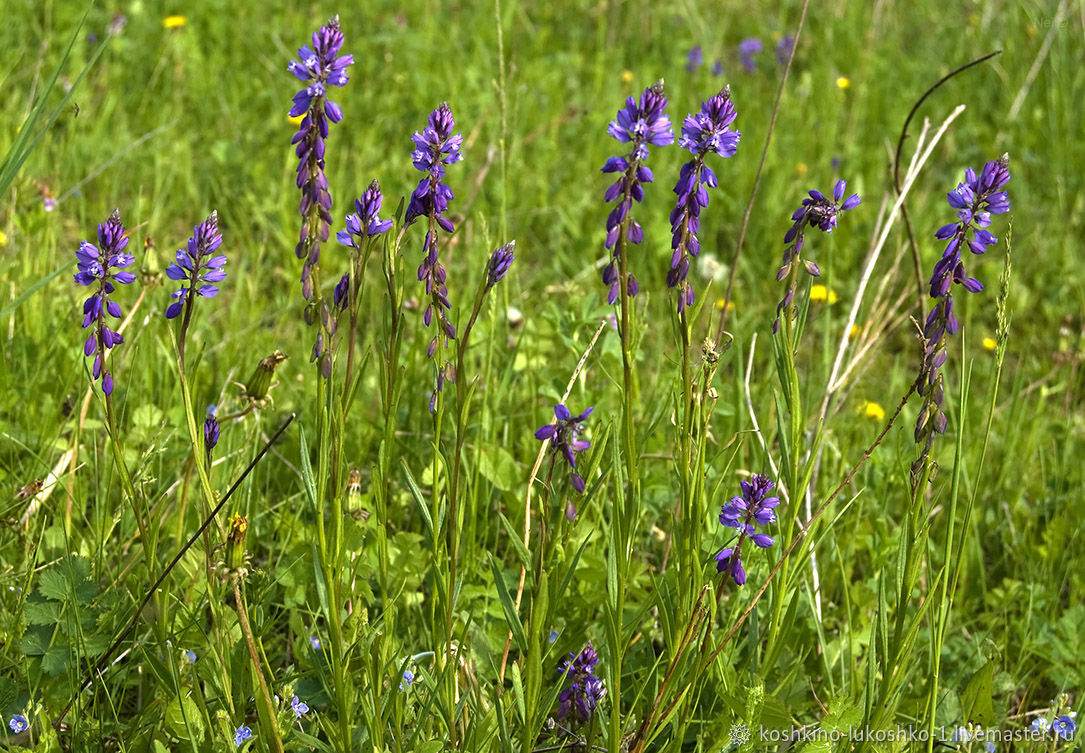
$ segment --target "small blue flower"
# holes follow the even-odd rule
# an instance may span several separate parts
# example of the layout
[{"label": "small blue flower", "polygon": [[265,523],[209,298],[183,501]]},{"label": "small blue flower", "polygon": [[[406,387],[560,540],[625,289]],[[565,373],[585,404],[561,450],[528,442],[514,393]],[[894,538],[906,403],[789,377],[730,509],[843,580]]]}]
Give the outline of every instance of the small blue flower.
[{"label": "small blue flower", "polygon": [[322,644],[318,636],[313,635],[310,639],[310,643],[313,649],[318,650],[322,649]]},{"label": "small blue flower", "polygon": [[185,650],[183,654],[185,658],[188,663],[193,664],[197,661],[197,656],[195,652],[191,650]]},{"label": "small blue flower", "polygon": [[15,714],[9,722],[9,726],[14,734],[18,734],[27,731],[30,725],[28,719],[24,716]]},{"label": "small blue flower", "polygon": [[986,753],[996,753],[997,747],[992,741],[987,741],[985,744],[985,749]]},{"label": "small blue flower", "polygon": [[967,727],[961,726],[954,730],[952,737],[952,741],[960,743],[967,742],[971,739],[971,734]]},{"label": "small blue flower", "polygon": [[399,686],[399,690],[407,690],[413,683],[415,679],[414,673],[409,669],[404,671],[402,680]]},{"label": "small blue flower", "polygon": [[549,634],[548,640],[552,645],[557,639],[559,634],[557,630],[552,630]]},{"label": "small blue flower", "polygon": [[1064,715],[1055,719],[1052,725],[1051,725],[1056,737],[1068,740],[1072,739],[1076,731],[1076,723],[1070,715]]},{"label": "small blue flower", "polygon": [[1051,727],[1051,722],[1047,718],[1040,717],[1033,720],[1030,726],[1030,729],[1035,732],[1044,733]]},{"label": "small blue flower", "polygon": [[244,725],[240,725],[235,732],[235,746],[239,747],[252,736],[252,730],[248,727]]},{"label": "small blue flower", "polygon": [[309,707],[305,702],[300,700],[298,696],[294,695],[291,701],[291,707],[297,718],[301,718],[304,714],[309,712]]}]

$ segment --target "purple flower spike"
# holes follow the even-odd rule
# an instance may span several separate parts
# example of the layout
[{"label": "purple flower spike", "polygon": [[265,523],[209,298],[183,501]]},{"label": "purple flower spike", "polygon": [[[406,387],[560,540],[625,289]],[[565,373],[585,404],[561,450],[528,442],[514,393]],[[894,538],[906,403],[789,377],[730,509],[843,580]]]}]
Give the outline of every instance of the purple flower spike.
[{"label": "purple flower spike", "polygon": [[777,62],[781,65],[786,65],[792,53],[795,41],[793,36],[789,35],[785,35],[777,42],[776,49],[776,56]]},{"label": "purple flower spike", "polygon": [[746,573],[741,563],[741,550],[743,542],[748,538],[759,548],[769,548],[774,542],[771,536],[756,532],[756,525],[764,526],[777,521],[774,509],[779,505],[779,498],[766,496],[776,485],[764,474],[756,474],[748,481],[740,482],[741,495],[737,495],[722,507],[719,517],[720,524],[739,531],[739,538],[734,546],[723,549],[717,556],[717,572],[728,573],[736,585],[742,586],[746,581]]},{"label": "purple flower spike", "polygon": [[84,303],[82,328],[87,329],[93,327],[93,331],[86,340],[83,348],[85,357],[93,356],[92,381],[101,379],[103,394],[111,395],[114,385],[112,374],[103,366],[106,352],[124,341],[122,335],[108,327],[105,318],[106,314],[117,319],[122,318],[122,311],[119,305],[110,297],[115,290],[114,283],[129,284],[135,280],[135,274],[114,270],[129,267],[134,261],[133,255],[123,253],[129,241],[118,210],[114,210],[106,222],[98,225],[98,247],[84,240],[76,251],[78,273],[74,274],[75,283],[84,286],[98,286]]},{"label": "purple flower spike", "polygon": [[494,251],[489,261],[487,268],[487,275],[486,290],[490,289],[504,278],[511,266],[515,258],[515,240],[514,240]]},{"label": "purple flower spike", "polygon": [[[565,459],[570,469],[570,483],[576,491],[583,493],[586,487],[584,480],[576,470],[576,454],[590,448],[590,442],[579,437],[584,428],[583,423],[591,414],[594,408],[590,407],[581,414],[574,416],[564,404],[557,404],[554,409],[556,423],[544,425],[535,431],[535,438],[541,441],[551,440],[550,447],[555,456],[559,454]],[[575,517],[575,508],[573,508],[571,518]]]},{"label": "purple flower spike", "polygon": [[[452,134],[456,122],[447,103],[443,103],[429,115],[427,126],[420,132],[415,132],[412,138],[416,148],[411,155],[415,168],[426,174],[413,192],[404,218],[408,224],[422,217],[426,218],[428,226],[423,245],[423,260],[418,269],[417,280],[424,282],[429,302],[423,314],[424,325],[428,327],[437,319],[438,331],[429,343],[428,357],[436,357],[438,341],[447,349],[449,340],[455,339],[455,329],[446,315],[451,308],[446,283],[446,272],[439,259],[438,251],[439,229],[451,234],[455,230],[452,222],[443,216],[454,194],[443,182],[446,166],[453,164],[461,159],[462,134]],[[442,391],[445,381],[454,381],[454,371],[446,359],[442,364],[437,365],[436,387],[430,398],[431,411],[435,409],[437,396]]]},{"label": "purple flower spike", "polygon": [[582,725],[588,723],[599,703],[605,695],[606,691],[603,681],[593,673],[599,659],[590,641],[579,654],[570,653],[558,671],[570,682],[569,686],[562,690],[558,697],[560,703],[557,715],[558,720],[571,722]]},{"label": "purple flower spike", "polygon": [[212,452],[219,440],[220,432],[220,426],[216,416],[216,409],[213,405],[208,407],[207,414],[204,424],[204,443],[205,453],[209,464],[210,463]]},{"label": "purple flower spike", "polygon": [[[659,82],[644,90],[638,102],[631,97],[608,126],[608,133],[619,142],[631,144],[631,150],[625,156],[609,158],[600,171],[606,173],[620,173],[619,178],[605,191],[604,198],[606,202],[619,202],[609,214],[606,225],[607,231],[604,247],[613,250],[613,261],[603,270],[602,281],[609,287],[608,302],[612,305],[619,300],[622,289],[619,282],[621,262],[625,242],[640,243],[643,238],[643,229],[630,215],[633,201],[642,202],[644,195],[643,184],[652,182],[654,175],[643,162],[648,158],[648,145],[663,146],[674,142],[669,116],[664,112],[668,103],[663,90],[663,81]],[[640,288],[632,274],[628,274],[625,286],[627,296],[634,297]]]},{"label": "purple flower spike", "polygon": [[688,115],[683,123],[678,145],[690,152],[693,158],[682,167],[674,192],[678,197],[676,206],[671,213],[673,255],[667,279],[668,287],[678,287],[678,312],[695,302],[694,292],[687,281],[690,258],[698,255],[700,248],[697,234],[700,224],[700,212],[709,203],[708,188],[718,186],[718,180],[713,170],[705,165],[705,157],[711,152],[727,159],[735,154],[741,134],[730,127],[737,115],[730,98],[730,88],[725,86],[720,92],[703,103],[700,113]]},{"label": "purple flower spike", "polygon": [[183,282],[188,286],[183,286],[172,295],[174,301],[167,309],[165,315],[167,319],[172,319],[182,313],[187,300],[190,306],[195,300],[189,296],[193,290],[198,297],[213,298],[218,294],[218,288],[213,283],[222,282],[226,277],[226,272],[221,268],[228,262],[225,255],[212,255],[222,244],[222,237],[217,224],[217,212],[212,211],[206,221],[195,226],[192,237],[188,240],[186,248],[176,251],[176,261],[166,269],[166,276],[173,280]]},{"label": "purple flower spike", "polygon": [[687,62],[685,67],[688,72],[692,73],[703,64],[704,58],[701,45],[696,45],[687,52]]},{"label": "purple flower spike", "polygon": [[749,73],[756,71],[757,65],[754,56],[762,51],[763,47],[761,40],[757,38],[745,38],[738,46],[738,51],[741,63],[746,71]]},{"label": "purple flower spike", "polygon": [[299,51],[299,60],[291,61],[287,69],[307,85],[296,94],[289,114],[293,117],[304,116],[298,131],[290,142],[296,145],[296,155],[299,161],[296,184],[302,192],[300,210],[303,220],[301,236],[294,252],[299,259],[305,259],[301,277],[303,297],[307,300],[314,296],[313,268],[319,263],[320,244],[328,240],[332,224],[331,209],[332,203],[325,174],[325,142],[329,133],[329,123],[338,123],[342,118],[342,112],[338,105],[326,98],[327,86],[341,87],[349,81],[345,69],[353,63],[353,55],[338,55],[344,40],[337,16],[328,23],[313,34],[313,48],[304,45]]},{"label": "purple flower spike", "polygon": [[[861,200],[858,194],[853,194],[841,202],[846,192],[846,182],[840,179],[834,186],[832,200],[819,191],[810,189],[808,198],[803,199],[800,206],[791,216],[793,223],[785,235],[784,241],[787,246],[783,255],[783,262],[777,273],[777,280],[782,281],[801,265],[812,277],[820,276],[820,269],[814,261],[800,257],[804,242],[804,232],[807,227],[815,227],[824,232],[831,232],[836,228],[840,212],[851,210],[860,204]],[[789,308],[794,298],[797,281],[793,275],[787,292],[777,307],[777,316],[772,328],[774,333],[778,332],[781,314],[787,310],[791,319],[797,314],[793,307]]]},{"label": "purple flower spike", "polygon": [[960,253],[963,246],[980,255],[997,243],[997,238],[986,229],[990,224],[992,214],[1002,214],[1009,210],[1009,200],[1004,188],[1010,179],[1008,154],[999,159],[987,162],[978,176],[972,168],[966,169],[964,182],[947,195],[947,201],[956,212],[958,221],[944,226],[934,233],[934,237],[948,242],[941,258],[934,266],[929,288],[934,305],[925,323],[922,338],[924,345],[923,363],[916,381],[916,391],[923,399],[915,430],[915,442],[923,444],[923,449],[912,467],[913,479],[920,473],[930,452],[935,434],[944,433],[948,422],[942,408],[944,394],[941,369],[946,360],[946,339],[958,330],[960,324],[953,312],[952,284],[960,285],[967,292],[976,293],[983,290],[982,282],[968,276]]},{"label": "purple flower spike", "polygon": [[392,219],[380,220],[379,215],[383,199],[378,181],[374,180],[359,199],[354,200],[356,213],[345,216],[345,229],[337,233],[337,239],[342,245],[361,250],[363,239],[372,238],[389,230],[394,223]]}]

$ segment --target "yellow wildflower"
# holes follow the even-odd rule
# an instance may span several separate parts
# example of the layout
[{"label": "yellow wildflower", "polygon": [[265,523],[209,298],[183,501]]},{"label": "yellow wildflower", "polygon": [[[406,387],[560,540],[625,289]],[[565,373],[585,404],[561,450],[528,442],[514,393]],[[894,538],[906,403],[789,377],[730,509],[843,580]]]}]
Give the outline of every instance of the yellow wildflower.
[{"label": "yellow wildflower", "polygon": [[634,79],[634,75],[632,71],[627,69],[622,71],[621,78],[622,82],[626,84],[632,83]]},{"label": "yellow wildflower", "polygon": [[799,177],[805,177],[808,171],[807,165],[803,162],[798,162],[795,167],[796,173]]},{"label": "yellow wildflower", "polygon": [[860,327],[856,324],[852,324],[848,335],[849,339],[855,338],[861,331]]},{"label": "yellow wildflower", "polygon": [[993,338],[985,337],[982,341],[982,345],[986,350],[991,351],[995,350],[997,346],[997,342]]},{"label": "yellow wildflower", "polygon": [[836,79],[836,84],[839,89],[844,90],[848,89],[850,86],[850,80],[846,77],[841,76]]},{"label": "yellow wildflower", "polygon": [[733,301],[726,301],[725,299],[721,298],[717,299],[715,305],[717,310],[722,311],[726,305],[727,312],[732,312],[735,307]]},{"label": "yellow wildflower", "polygon": [[885,418],[885,411],[878,403],[870,401],[865,401],[860,405],[859,412],[862,413],[865,417],[875,419],[880,421]]},{"label": "yellow wildflower", "polygon": [[837,302],[838,298],[837,294],[822,284],[816,284],[811,287],[810,294],[810,301],[826,302],[831,305]]},{"label": "yellow wildflower", "polygon": [[182,27],[186,24],[187,20],[185,16],[177,15],[173,15],[166,17],[163,21],[163,26],[168,29],[173,29]]},{"label": "yellow wildflower", "polygon": [[0,247],[5,247],[8,243],[8,238],[4,232],[0,230]]}]

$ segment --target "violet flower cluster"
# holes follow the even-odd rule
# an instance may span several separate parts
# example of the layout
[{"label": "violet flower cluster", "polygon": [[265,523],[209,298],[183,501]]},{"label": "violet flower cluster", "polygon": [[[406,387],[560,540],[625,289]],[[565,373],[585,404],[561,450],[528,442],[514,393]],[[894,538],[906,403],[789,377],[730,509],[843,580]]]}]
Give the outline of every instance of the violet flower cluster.
[{"label": "violet flower cluster", "polygon": [[327,86],[341,87],[349,81],[345,69],[354,62],[352,55],[338,55],[343,42],[343,35],[336,17],[312,35],[313,49],[303,45],[299,50],[299,61],[291,61],[288,70],[307,85],[294,96],[290,117],[304,116],[298,131],[290,142],[296,145],[296,155],[299,160],[296,185],[302,192],[300,208],[303,221],[299,242],[295,248],[296,257],[305,259],[301,278],[303,295],[307,301],[314,295],[314,285],[311,276],[313,268],[319,263],[320,243],[328,240],[332,223],[331,212],[332,203],[324,170],[325,141],[329,132],[329,123],[338,123],[342,118],[342,112],[338,105],[326,98]]},{"label": "violet flower cluster", "polygon": [[667,276],[668,287],[678,287],[678,312],[695,302],[695,295],[687,280],[690,258],[698,255],[700,247],[697,235],[700,225],[700,211],[709,204],[708,187],[717,187],[718,181],[713,170],[705,164],[705,158],[710,152],[725,158],[735,155],[741,133],[730,128],[737,115],[730,97],[730,88],[725,86],[720,92],[703,103],[700,113],[688,115],[683,123],[678,145],[689,151],[693,159],[683,165],[674,192],[679,197],[670,217],[672,228],[672,251],[671,268]]},{"label": "violet flower cluster", "polygon": [[[839,213],[852,209],[862,203],[858,194],[853,194],[841,203],[846,190],[846,182],[839,179],[834,188],[832,201],[816,189],[809,191],[809,197],[803,199],[800,207],[792,215],[793,225],[785,235],[784,241],[787,246],[783,255],[783,263],[777,273],[777,280],[781,281],[791,273],[797,264],[801,263],[807,272],[814,277],[820,276],[820,270],[817,264],[811,260],[803,259],[801,255],[806,227],[815,227],[824,232],[830,233],[836,228]],[[777,317],[773,324],[773,333],[779,330],[780,313],[791,306],[795,291],[795,277],[777,308]]]},{"label": "violet flower cluster", "polygon": [[773,538],[765,534],[756,532],[756,525],[764,525],[777,521],[774,509],[779,503],[779,498],[766,496],[776,485],[764,474],[756,474],[748,481],[741,481],[741,495],[733,497],[728,504],[723,506],[719,518],[721,524],[739,531],[739,537],[734,546],[723,549],[716,557],[718,572],[727,572],[738,586],[746,583],[746,574],[741,562],[741,548],[747,537],[759,548],[769,548],[774,542]]},{"label": "violet flower cluster", "polygon": [[113,392],[114,383],[111,372],[103,367],[106,352],[124,341],[123,337],[107,325],[105,317],[106,313],[117,319],[122,317],[121,307],[109,297],[116,291],[114,283],[129,284],[136,279],[132,272],[114,271],[130,266],[134,261],[134,256],[123,253],[129,241],[118,210],[114,210],[106,222],[99,224],[97,233],[98,247],[84,240],[76,252],[78,272],[74,275],[75,283],[84,286],[98,285],[96,289],[84,302],[83,311],[84,317],[82,325],[84,329],[95,327],[84,343],[84,356],[94,356],[92,368],[92,381],[100,379],[103,393],[108,396]]},{"label": "violet flower cluster", "polygon": [[209,466],[210,464],[213,450],[219,441],[220,433],[220,426],[217,417],[217,407],[211,404],[207,409],[206,416],[203,428],[205,454]]},{"label": "violet flower cluster", "polygon": [[558,720],[570,719],[577,724],[586,724],[591,718],[600,701],[605,695],[606,690],[602,679],[595,675],[595,668],[598,663],[599,658],[590,641],[579,654],[570,653],[561,666],[560,673],[570,680],[569,686],[563,689],[558,697],[560,703],[557,715]]},{"label": "violet flower cluster", "polygon": [[944,433],[948,421],[942,409],[944,393],[941,369],[947,358],[945,344],[949,336],[957,332],[959,323],[953,311],[952,282],[969,292],[980,292],[984,287],[979,281],[967,275],[961,256],[961,248],[965,247],[978,256],[997,243],[998,239],[986,229],[990,226],[991,216],[1009,211],[1010,205],[1007,194],[1003,189],[1011,177],[1008,168],[1009,156],[1005,155],[1000,159],[987,162],[979,175],[970,167],[966,170],[965,181],[947,195],[948,204],[957,211],[957,221],[943,226],[935,233],[935,237],[948,242],[942,257],[934,266],[930,283],[930,297],[936,301],[925,322],[922,338],[924,345],[923,363],[916,382],[916,391],[923,399],[915,430],[915,441],[925,446],[912,468],[913,475],[919,473],[932,446],[934,435]]},{"label": "violet flower cluster", "polygon": [[490,289],[503,279],[507,273],[515,259],[515,240],[493,251],[487,267],[486,291]]},{"label": "violet flower cluster", "polygon": [[197,297],[214,298],[218,292],[218,287],[211,283],[222,282],[226,277],[226,272],[222,269],[228,258],[224,255],[211,256],[221,245],[223,238],[218,228],[217,213],[213,210],[205,222],[196,225],[192,236],[188,241],[185,249],[179,249],[176,253],[176,261],[165,270],[166,276],[172,280],[185,282],[187,287],[183,286],[170,296],[175,300],[167,309],[165,315],[168,320],[181,314],[187,299],[191,307],[190,295],[194,290]]},{"label": "violet flower cluster", "polygon": [[[412,194],[404,219],[409,224],[421,216],[429,220],[423,247],[424,258],[418,269],[417,277],[420,282],[425,282],[426,293],[430,299],[422,316],[426,327],[431,326],[435,313],[440,331],[434,335],[427,348],[428,358],[436,355],[439,338],[447,349],[448,340],[455,339],[456,329],[446,315],[451,309],[446,282],[446,271],[439,261],[438,246],[438,228],[449,233],[455,232],[452,222],[443,216],[454,194],[443,182],[446,167],[460,160],[463,139],[461,133],[451,134],[456,124],[448,103],[443,103],[429,115],[427,126],[420,132],[415,132],[412,138],[416,147],[411,156],[416,169],[426,173]],[[431,396],[430,409],[434,409],[438,393],[442,391],[446,379],[452,380],[452,369],[447,362],[437,369],[436,387]]]},{"label": "violet flower cluster", "polygon": [[741,41],[738,46],[738,52],[741,64],[748,73],[756,72],[757,66],[754,56],[762,51],[763,45],[760,39],[756,38],[746,38]]},{"label": "violet flower cluster", "polygon": [[[544,425],[535,431],[535,438],[541,441],[551,440],[551,449],[555,454],[560,453],[566,461],[570,469],[569,481],[577,492],[583,493],[586,487],[585,482],[576,470],[576,454],[590,448],[590,441],[579,438],[583,430],[583,422],[592,414],[593,406],[574,417],[565,405],[557,404],[554,409],[556,423]],[[570,502],[566,511],[567,519],[573,520],[576,512],[574,503]]]},{"label": "violet flower cluster", "polygon": [[[635,277],[623,269],[623,244],[620,237],[624,230],[629,243],[640,243],[643,239],[643,228],[629,215],[633,201],[642,202],[644,195],[642,184],[653,182],[653,173],[643,162],[648,158],[648,145],[664,146],[672,143],[674,138],[669,117],[664,111],[668,103],[660,81],[644,90],[638,102],[631,97],[607,128],[610,135],[620,142],[632,144],[631,150],[624,156],[610,157],[600,171],[606,173],[620,173],[618,179],[605,191],[605,202],[619,202],[608,216],[605,248],[613,250],[613,259],[603,271],[602,282],[609,286],[608,302],[613,305],[620,297],[620,283],[625,285],[627,296],[634,297],[640,288]],[[620,280],[624,272],[626,279]]]},{"label": "violet flower cluster", "polygon": [[[393,219],[382,220],[379,216],[383,200],[383,196],[378,182],[374,179],[361,197],[355,200],[355,213],[346,215],[345,220],[345,229],[338,232],[336,238],[342,245],[360,251],[369,240],[389,230],[393,225]],[[335,308],[342,310],[347,307],[350,288],[350,273],[343,276],[334,288],[333,301]]]}]

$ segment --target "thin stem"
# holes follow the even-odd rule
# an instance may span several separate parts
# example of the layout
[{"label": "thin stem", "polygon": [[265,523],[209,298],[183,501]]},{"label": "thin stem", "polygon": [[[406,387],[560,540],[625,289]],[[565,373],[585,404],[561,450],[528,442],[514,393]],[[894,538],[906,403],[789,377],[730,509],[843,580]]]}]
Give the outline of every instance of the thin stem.
[{"label": "thin stem", "polygon": [[263,702],[261,717],[265,734],[270,734],[276,751],[283,753],[283,747],[270,692],[265,679],[262,664],[257,652],[251,628],[247,615],[247,607],[242,587],[242,577],[236,573],[233,577],[236,608],[240,625],[258,681],[260,698]]}]

